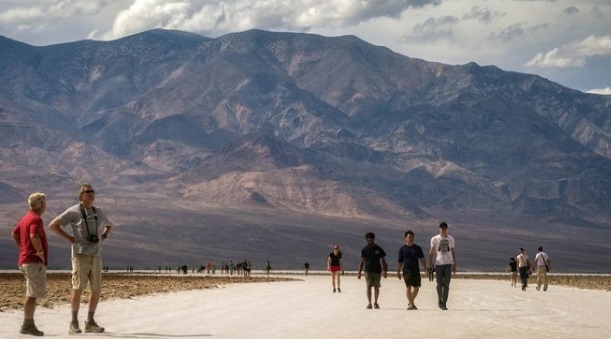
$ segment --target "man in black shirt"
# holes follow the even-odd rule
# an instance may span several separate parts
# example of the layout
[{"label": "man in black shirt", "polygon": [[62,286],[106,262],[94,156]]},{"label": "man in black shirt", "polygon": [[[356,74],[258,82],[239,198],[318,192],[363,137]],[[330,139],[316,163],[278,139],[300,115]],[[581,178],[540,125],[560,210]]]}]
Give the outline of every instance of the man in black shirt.
[{"label": "man in black shirt", "polygon": [[361,279],[361,272],[364,268],[367,287],[368,309],[372,309],[372,302],[371,304],[372,294],[371,289],[373,286],[374,292],[374,300],[373,307],[377,309],[379,308],[378,301],[381,276],[387,277],[387,263],[385,259],[386,254],[384,250],[375,243],[375,235],[370,232],[365,235],[367,245],[361,250],[361,258],[358,273],[358,279]]}]

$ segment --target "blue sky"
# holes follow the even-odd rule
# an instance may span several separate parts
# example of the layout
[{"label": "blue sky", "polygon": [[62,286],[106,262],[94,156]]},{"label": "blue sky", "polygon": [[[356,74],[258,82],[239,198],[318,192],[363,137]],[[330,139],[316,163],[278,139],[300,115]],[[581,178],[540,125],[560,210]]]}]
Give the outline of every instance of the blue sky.
[{"label": "blue sky", "polygon": [[328,36],[355,35],[372,44],[384,46],[404,55],[453,65],[475,62],[481,65],[494,65],[506,70],[537,74],[571,88],[602,94],[611,94],[611,0],[297,0],[67,0],[0,0],[0,35],[34,45],[47,45],[86,39],[111,40],[155,28],[177,29],[213,37],[254,28],[275,31],[313,33]]}]

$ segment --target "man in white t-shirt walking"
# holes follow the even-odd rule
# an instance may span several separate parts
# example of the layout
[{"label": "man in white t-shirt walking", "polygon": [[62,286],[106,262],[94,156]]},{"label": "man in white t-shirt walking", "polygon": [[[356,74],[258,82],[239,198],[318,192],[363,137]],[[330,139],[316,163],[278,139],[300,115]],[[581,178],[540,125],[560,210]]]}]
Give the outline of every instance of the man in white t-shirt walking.
[{"label": "man in white t-shirt walking", "polygon": [[541,246],[538,248],[538,252],[535,258],[535,265],[537,269],[537,291],[541,290],[540,289],[543,283],[543,291],[547,291],[548,285],[547,272],[549,271],[551,263],[548,255],[544,252]]},{"label": "man in white t-shirt walking", "polygon": [[447,310],[447,301],[449,293],[449,287],[452,273],[456,273],[456,265],[455,242],[454,238],[446,233],[448,226],[446,222],[441,222],[439,226],[440,231],[439,234],[431,238],[429,254],[429,263],[434,266],[436,274],[438,301],[439,308],[443,310]]}]

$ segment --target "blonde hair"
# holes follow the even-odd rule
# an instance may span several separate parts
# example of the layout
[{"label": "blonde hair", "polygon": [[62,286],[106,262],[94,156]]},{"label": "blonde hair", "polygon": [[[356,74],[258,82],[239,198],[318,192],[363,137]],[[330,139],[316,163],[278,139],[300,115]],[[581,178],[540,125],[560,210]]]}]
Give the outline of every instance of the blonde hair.
[{"label": "blonde hair", "polygon": [[28,203],[31,210],[36,211],[40,211],[46,202],[46,196],[45,194],[40,192],[36,192],[29,195],[28,199]]},{"label": "blonde hair", "polygon": [[85,191],[89,189],[93,189],[93,187],[92,185],[87,183],[82,183],[84,184],[81,184],[77,193],[77,198],[78,196],[79,200],[83,200],[81,198]]}]

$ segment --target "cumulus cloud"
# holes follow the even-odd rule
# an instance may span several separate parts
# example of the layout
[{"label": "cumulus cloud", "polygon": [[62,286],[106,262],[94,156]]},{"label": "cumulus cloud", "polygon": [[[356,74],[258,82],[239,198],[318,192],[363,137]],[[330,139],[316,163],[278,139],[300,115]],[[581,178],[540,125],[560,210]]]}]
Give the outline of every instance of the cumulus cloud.
[{"label": "cumulus cloud", "polygon": [[587,93],[597,94],[604,95],[611,95],[611,87],[605,87],[607,88],[594,89],[588,90]]},{"label": "cumulus cloud", "polygon": [[163,28],[185,30],[213,35],[256,28],[270,30],[306,31],[313,27],[320,29],[326,27],[339,27],[356,24],[380,17],[395,18],[410,7],[417,8],[429,5],[435,6],[440,4],[442,0],[364,0],[360,1],[338,0],[321,0],[299,1],[277,0],[236,0],[213,2],[206,0],[135,0],[131,6],[118,14],[110,31],[103,34],[103,38],[112,39],[154,28]]},{"label": "cumulus cloud", "polygon": [[101,8],[108,4],[107,1],[93,0],[80,0],[76,1],[64,0],[55,0],[57,1],[35,2],[22,1],[19,5],[0,12],[0,23],[11,24],[24,24],[31,23],[36,20],[47,20],[55,18],[67,18],[79,15],[92,15],[99,12]]},{"label": "cumulus cloud", "polygon": [[523,23],[517,23],[507,27],[501,31],[497,33],[493,33],[489,35],[489,39],[496,40],[500,40],[506,42],[534,34],[540,31],[544,30],[550,26],[546,23],[528,26],[527,24]]},{"label": "cumulus cloud", "polygon": [[490,23],[493,17],[497,15],[498,15],[489,9],[485,8],[482,8],[478,6],[473,6],[469,12],[464,15],[463,14],[463,19],[469,20],[470,19],[476,20],[480,21],[484,23]]},{"label": "cumulus cloud", "polygon": [[412,40],[423,41],[427,41],[429,42],[446,38],[453,38],[453,27],[461,21],[456,16],[444,16],[437,18],[429,18],[422,23],[414,26],[412,35],[402,37],[402,41],[406,42]]},{"label": "cumulus cloud", "polygon": [[539,53],[525,64],[529,67],[554,68],[585,67],[587,57],[611,55],[611,35],[605,36],[591,36],[583,40],[561,46],[544,53]]},{"label": "cumulus cloud", "polygon": [[579,13],[579,9],[575,6],[570,6],[562,11],[562,13],[569,16],[578,14]]}]

